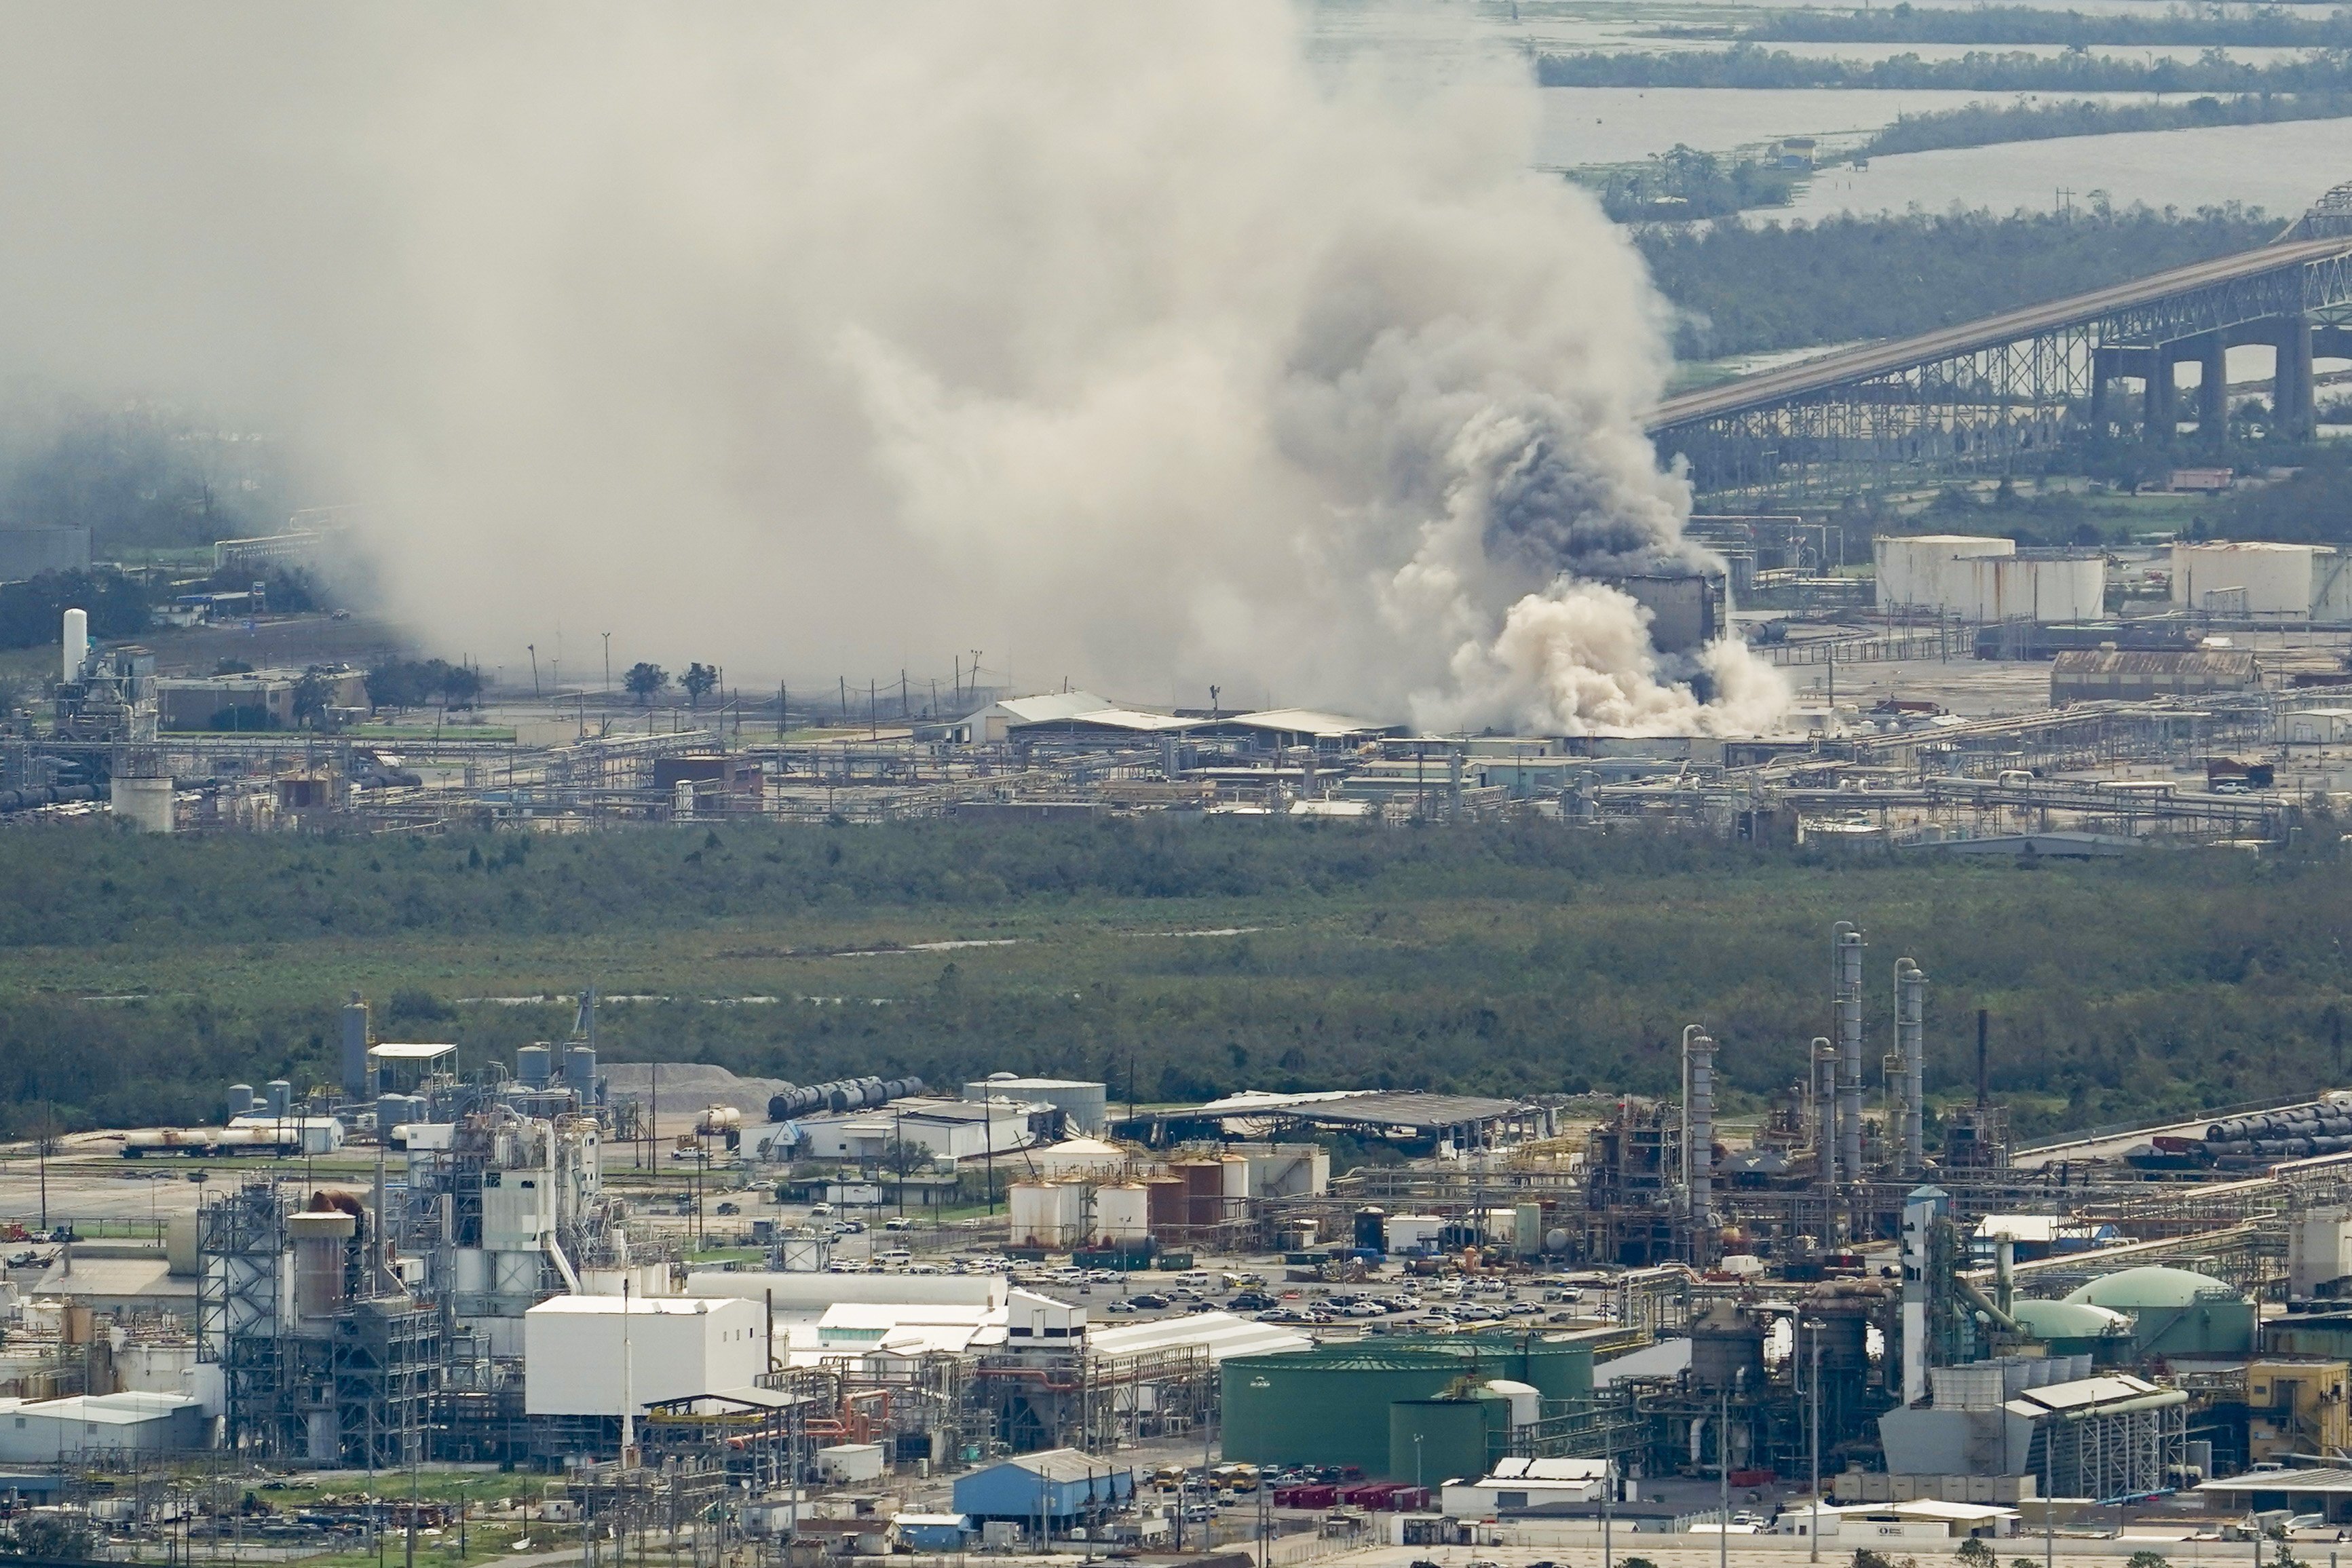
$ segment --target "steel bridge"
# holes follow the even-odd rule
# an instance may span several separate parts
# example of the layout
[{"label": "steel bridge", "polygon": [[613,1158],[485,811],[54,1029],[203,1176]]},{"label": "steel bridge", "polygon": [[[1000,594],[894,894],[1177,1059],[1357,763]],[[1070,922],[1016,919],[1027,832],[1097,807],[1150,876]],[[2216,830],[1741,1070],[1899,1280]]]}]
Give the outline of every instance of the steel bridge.
[{"label": "steel bridge", "polygon": [[2352,358],[2352,182],[2336,187],[2270,245],[2069,298],[1906,338],[1852,348],[1664,400],[1643,422],[1663,459],[1684,456],[1701,493],[1756,498],[1795,497],[1925,475],[2001,475],[2041,466],[2044,455],[2085,434],[2177,434],[2177,366],[2198,364],[2197,428],[2227,433],[2227,349],[2250,343],[2273,347],[2273,428],[2306,435],[2315,424],[2314,361]]}]

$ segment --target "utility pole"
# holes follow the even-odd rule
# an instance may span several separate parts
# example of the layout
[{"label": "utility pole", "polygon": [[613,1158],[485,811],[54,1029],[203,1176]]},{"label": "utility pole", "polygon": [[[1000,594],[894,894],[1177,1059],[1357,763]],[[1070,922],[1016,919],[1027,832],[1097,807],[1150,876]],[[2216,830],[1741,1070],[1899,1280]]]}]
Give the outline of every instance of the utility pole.
[{"label": "utility pole", "polygon": [[793,689],[780,681],[776,683],[776,743],[782,746],[784,737],[784,716],[793,711]]},{"label": "utility pole", "polygon": [[533,674],[534,693],[535,699],[541,695],[540,678],[536,663],[535,643],[529,643],[526,648],[530,656],[531,666]]},{"label": "utility pole", "polygon": [[605,695],[609,697],[612,689],[610,662],[610,642],[611,632],[607,631],[602,633],[604,654],[604,687]]}]

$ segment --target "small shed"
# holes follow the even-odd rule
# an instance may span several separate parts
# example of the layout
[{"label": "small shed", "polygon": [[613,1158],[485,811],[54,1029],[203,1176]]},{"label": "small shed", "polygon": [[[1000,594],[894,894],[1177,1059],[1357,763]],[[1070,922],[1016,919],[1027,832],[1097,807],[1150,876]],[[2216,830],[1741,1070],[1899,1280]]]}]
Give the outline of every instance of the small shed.
[{"label": "small shed", "polygon": [[956,1479],[953,1490],[953,1509],[978,1521],[1046,1521],[1049,1526],[1062,1526],[1122,1505],[1135,1495],[1135,1475],[1131,1468],[1112,1464],[1075,1448],[1059,1448],[1010,1458]]},{"label": "small shed", "polygon": [[913,1552],[940,1553],[967,1552],[977,1531],[972,1521],[961,1513],[901,1513],[895,1518],[893,1527],[900,1543]]}]

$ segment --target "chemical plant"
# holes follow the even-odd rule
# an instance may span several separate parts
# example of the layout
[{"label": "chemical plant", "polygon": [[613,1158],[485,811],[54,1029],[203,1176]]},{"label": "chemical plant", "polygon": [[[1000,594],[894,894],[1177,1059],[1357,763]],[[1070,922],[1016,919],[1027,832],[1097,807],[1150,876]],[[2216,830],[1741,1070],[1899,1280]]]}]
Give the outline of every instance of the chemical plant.
[{"label": "chemical plant", "polygon": [[1932,853],[2111,854],[2153,842],[2293,841],[2314,797],[2352,793],[2345,747],[2352,743],[2352,573],[2327,546],[2192,542],[2105,550],[2023,550],[2008,538],[1937,534],[1879,538],[1870,577],[1831,561],[1828,525],[1794,517],[1716,517],[1691,521],[1724,571],[1614,579],[1646,612],[1655,650],[1671,660],[1733,636],[1790,684],[1793,703],[1761,733],[1651,736],[1428,734],[1384,720],[1295,706],[1234,707],[1212,687],[1197,705],[1147,707],[1072,688],[1023,695],[957,663],[950,680],[718,693],[689,709],[636,707],[610,688],[503,687],[404,727],[371,709],[364,674],[333,664],[226,674],[159,674],[158,654],[141,645],[92,648],[79,611],[66,615],[58,674],[42,711],[0,716],[0,823],[113,813],[150,831],[510,829],[552,831],[732,819],[857,822],[944,817],[983,822],[1171,811],[1402,822],[1524,814],[1580,828],[1629,821],[1667,822],[1767,845],[1864,841]]},{"label": "chemical plant", "polygon": [[[906,1075],[747,1090],[714,1068],[648,1069],[599,1061],[592,992],[571,1037],[468,1066],[452,1045],[378,1040],[358,997],[344,1009],[339,1084],[229,1086],[221,1126],[121,1131],[47,1168],[53,1201],[150,1172],[192,1197],[153,1241],[37,1238],[20,1259],[0,1377],[13,1391],[25,1495],[89,1510],[178,1463],[377,1475],[467,1464],[523,1477],[622,1536],[675,1511],[723,1510],[727,1532],[857,1550],[1037,1548],[1043,1536],[1173,1549],[1181,1531],[1375,1545],[1589,1543],[1600,1530],[1749,1531],[1901,1541],[2097,1530],[2184,1541],[2278,1519],[2340,1525],[2352,1413],[2352,1093],[2331,1093],[2062,1143],[2021,1144],[1983,1084],[1985,1019],[1939,1016],[1927,967],[1843,923],[1823,935],[1822,1018],[1803,1073],[1759,1114],[1722,1115],[1722,1046],[1696,1023],[1682,1033],[1677,1097],[1521,1098],[1340,1090],[1119,1108],[1098,1082],[993,1075],[943,1092]],[[1931,1106],[1927,1069],[1974,1058],[1974,1101]],[[1385,1158],[1334,1167],[1333,1150],[1376,1145]]]}]

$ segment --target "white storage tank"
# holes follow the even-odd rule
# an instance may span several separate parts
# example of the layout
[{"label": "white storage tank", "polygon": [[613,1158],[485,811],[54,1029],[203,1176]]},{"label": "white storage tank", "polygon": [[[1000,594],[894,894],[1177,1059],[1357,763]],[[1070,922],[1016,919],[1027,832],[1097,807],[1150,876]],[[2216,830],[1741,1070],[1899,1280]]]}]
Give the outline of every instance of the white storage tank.
[{"label": "white storage tank", "polygon": [[2014,556],[2017,548],[2013,540],[1989,537],[1937,534],[1900,537],[1878,537],[1872,541],[1876,572],[1876,605],[1882,612],[1900,606],[1933,607],[1947,604],[1954,595],[1958,576],[1953,563],[1969,559]]},{"label": "white storage tank", "polygon": [[1071,1183],[1020,1183],[1010,1188],[1010,1235],[1016,1244],[1034,1247],[1067,1248],[1083,1238],[1082,1187]]},{"label": "white storage tank", "polygon": [[2176,542],[2172,547],[2172,601],[2183,607],[2225,616],[2242,615],[2279,620],[2301,620],[2309,616],[2314,603],[2315,562],[2322,549],[2305,544],[2220,541],[2198,543]]},{"label": "white storage tank", "polygon": [[1098,1187],[1095,1194],[1097,1237],[1107,1242],[1130,1242],[1142,1240],[1149,1235],[1148,1188],[1139,1183]]},{"label": "white storage tank", "polygon": [[1510,1406],[1510,1424],[1515,1428],[1533,1426],[1541,1419],[1541,1392],[1534,1385],[1512,1380],[1496,1379],[1487,1382],[1484,1386],[1489,1394],[1505,1399]]}]

